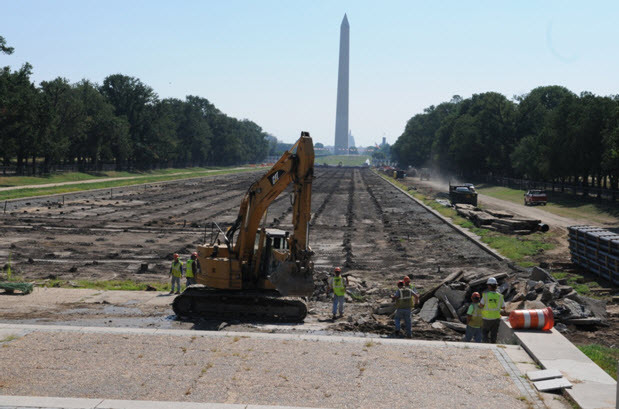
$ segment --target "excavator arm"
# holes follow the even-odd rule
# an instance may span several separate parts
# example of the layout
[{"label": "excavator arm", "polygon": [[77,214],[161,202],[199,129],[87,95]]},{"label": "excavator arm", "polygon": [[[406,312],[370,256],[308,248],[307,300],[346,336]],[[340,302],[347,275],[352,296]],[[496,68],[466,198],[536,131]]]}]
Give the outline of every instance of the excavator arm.
[{"label": "excavator arm", "polygon": [[262,177],[250,186],[242,201],[236,221],[225,233],[228,243],[234,243],[234,234],[239,233],[231,253],[249,268],[257,263],[256,256],[255,241],[262,218],[270,205],[289,185],[293,183],[293,232],[289,239],[290,255],[269,278],[280,292],[287,295],[307,295],[311,282],[311,250],[309,246],[309,226],[311,206],[311,190],[313,177],[314,155],[312,139],[307,132],[302,132],[301,136],[289,151],[285,152],[275,165]]}]

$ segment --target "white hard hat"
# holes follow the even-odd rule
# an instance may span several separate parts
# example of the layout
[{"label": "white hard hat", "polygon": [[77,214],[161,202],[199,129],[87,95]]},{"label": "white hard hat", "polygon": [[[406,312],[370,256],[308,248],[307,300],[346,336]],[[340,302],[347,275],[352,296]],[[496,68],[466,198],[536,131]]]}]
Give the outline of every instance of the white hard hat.
[{"label": "white hard hat", "polygon": [[491,277],[487,280],[487,284],[490,285],[496,285],[498,284],[497,280],[493,277]]}]

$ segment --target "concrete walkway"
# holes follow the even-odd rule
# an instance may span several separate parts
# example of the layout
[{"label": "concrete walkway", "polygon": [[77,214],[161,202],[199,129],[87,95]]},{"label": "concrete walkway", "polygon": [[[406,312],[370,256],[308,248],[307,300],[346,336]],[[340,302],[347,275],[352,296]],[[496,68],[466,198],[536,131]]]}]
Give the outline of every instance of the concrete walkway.
[{"label": "concrete walkway", "polygon": [[[520,347],[394,339],[374,339],[350,337],[148,329],[0,324],[0,407],[59,407],[44,401],[29,401],[29,396],[42,397],[91,399],[70,408],[143,408],[146,400],[150,407],[177,407],[175,402],[190,403],[212,402],[238,405],[221,407],[249,408],[253,405],[336,408],[439,408],[476,407],[481,402],[491,402],[502,409],[544,407],[518,367],[523,351]],[[91,406],[118,400],[132,401],[121,406]],[[179,406],[179,408],[216,408],[217,406],[195,406]],[[511,359],[510,354],[522,354]]]},{"label": "concrete walkway", "polygon": [[[518,343],[545,369],[558,369],[573,386],[564,391],[583,409],[615,409],[617,405],[617,382],[554,328],[550,331],[520,330],[512,330]],[[509,327],[508,321],[503,322]]]}]

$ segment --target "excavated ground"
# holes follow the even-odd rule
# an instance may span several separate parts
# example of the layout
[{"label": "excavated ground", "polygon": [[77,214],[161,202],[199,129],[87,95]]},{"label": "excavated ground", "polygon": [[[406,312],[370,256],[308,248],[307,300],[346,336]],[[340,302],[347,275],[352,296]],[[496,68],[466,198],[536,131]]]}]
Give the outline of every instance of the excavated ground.
[{"label": "excavated ground", "polygon": [[[241,173],[165,183],[36,199],[32,198],[8,203],[6,213],[0,217],[0,260],[6,260],[11,252],[13,269],[27,279],[41,283],[48,279],[75,280],[114,280],[129,279],[148,282],[167,280],[171,255],[177,251],[184,259],[211,234],[211,222],[215,221],[223,228],[234,221],[241,199],[249,185],[262,173]],[[342,266],[359,290],[359,296],[347,304],[347,317],[334,323],[330,321],[330,303],[325,294],[317,291],[310,301],[310,313],[305,324],[294,326],[277,326],[252,323],[226,323],[227,329],[235,328],[277,331],[339,331],[389,333],[393,327],[388,317],[373,315],[373,308],[393,292],[396,281],[413,272],[418,289],[428,288],[455,271],[503,272],[506,266],[457,233],[370,170],[359,168],[317,168],[312,197],[311,245],[314,250],[318,284],[334,266]],[[119,302],[120,313],[116,314],[110,307],[76,302],[40,308],[26,308],[9,311],[1,307],[1,296],[0,309],[5,319],[27,322],[52,322],[69,324],[77,318],[81,324],[104,325],[121,314],[127,325],[142,326],[192,327],[203,329],[222,328],[221,323],[211,322],[187,323],[152,320],[153,316],[170,318],[171,308],[152,307],[126,308]],[[278,198],[268,210],[268,226],[290,230],[292,217],[289,190]],[[415,319],[415,337],[430,339],[460,339],[458,333],[443,329],[436,329]],[[148,264],[148,270],[142,273],[141,264]]]}]

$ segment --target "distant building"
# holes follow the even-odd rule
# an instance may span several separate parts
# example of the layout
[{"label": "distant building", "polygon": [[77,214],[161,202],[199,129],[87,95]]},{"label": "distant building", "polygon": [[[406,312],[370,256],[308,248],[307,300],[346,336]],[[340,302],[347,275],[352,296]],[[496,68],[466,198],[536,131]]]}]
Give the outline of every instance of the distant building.
[{"label": "distant building", "polygon": [[356,146],[354,138],[351,131],[349,129],[348,140],[348,147],[349,149],[354,147]]}]

